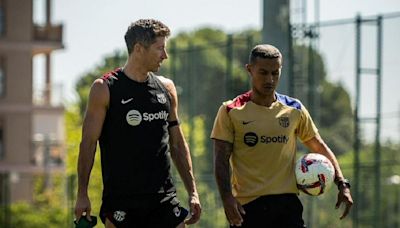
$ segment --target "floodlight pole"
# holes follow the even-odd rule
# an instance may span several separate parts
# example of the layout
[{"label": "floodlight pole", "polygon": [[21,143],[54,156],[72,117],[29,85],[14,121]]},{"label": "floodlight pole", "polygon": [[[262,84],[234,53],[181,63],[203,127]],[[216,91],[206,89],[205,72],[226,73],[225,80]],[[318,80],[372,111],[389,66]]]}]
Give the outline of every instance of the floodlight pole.
[{"label": "floodlight pole", "polygon": [[381,215],[381,155],[381,146],[380,142],[381,128],[381,117],[382,83],[382,75],[381,71],[382,65],[382,16],[378,16],[376,20],[377,30],[377,63],[376,68],[377,92],[376,97],[377,95],[376,119],[375,144],[375,173],[376,177],[375,188],[375,197],[374,202],[375,200],[376,213],[375,217],[376,227],[380,227]]},{"label": "floodlight pole", "polygon": [[360,90],[360,79],[361,73],[360,66],[361,59],[360,61],[361,49],[361,17],[359,14],[356,18],[356,43],[355,41],[356,47],[356,79],[355,86],[354,119],[354,201],[356,202],[353,209],[353,224],[354,228],[358,228],[358,208],[357,204],[359,197],[359,182],[360,176],[359,172],[360,166],[360,158],[359,154],[360,152],[359,119]]}]

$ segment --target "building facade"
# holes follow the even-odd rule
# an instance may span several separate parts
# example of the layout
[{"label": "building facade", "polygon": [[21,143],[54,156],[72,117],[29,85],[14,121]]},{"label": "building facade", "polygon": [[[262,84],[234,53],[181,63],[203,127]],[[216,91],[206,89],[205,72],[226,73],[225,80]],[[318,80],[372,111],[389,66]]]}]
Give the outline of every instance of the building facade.
[{"label": "building facade", "polygon": [[[35,177],[39,174],[50,174],[55,171],[63,170],[64,144],[64,108],[61,102],[54,102],[54,94],[61,91],[54,91],[51,74],[51,56],[54,50],[63,49],[62,35],[63,27],[60,23],[56,25],[51,22],[51,0],[41,1],[42,10],[33,10],[37,0],[0,0],[0,203],[4,205],[21,200],[30,202],[32,198]],[[38,92],[34,87],[34,59],[38,56],[43,57],[44,71],[42,77],[44,87]],[[38,12],[43,12],[45,20],[41,24],[34,22],[34,14]]]}]

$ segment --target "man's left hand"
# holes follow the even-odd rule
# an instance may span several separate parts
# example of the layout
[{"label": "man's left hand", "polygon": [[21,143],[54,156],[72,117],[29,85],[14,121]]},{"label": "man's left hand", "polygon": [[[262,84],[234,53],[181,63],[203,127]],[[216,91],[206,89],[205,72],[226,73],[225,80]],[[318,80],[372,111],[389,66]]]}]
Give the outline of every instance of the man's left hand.
[{"label": "man's left hand", "polygon": [[340,188],[336,205],[336,209],[338,209],[343,202],[345,205],[345,209],[340,219],[342,219],[346,217],[350,211],[351,208],[353,204],[353,200],[350,191],[350,189],[346,187],[342,187],[344,188]]}]

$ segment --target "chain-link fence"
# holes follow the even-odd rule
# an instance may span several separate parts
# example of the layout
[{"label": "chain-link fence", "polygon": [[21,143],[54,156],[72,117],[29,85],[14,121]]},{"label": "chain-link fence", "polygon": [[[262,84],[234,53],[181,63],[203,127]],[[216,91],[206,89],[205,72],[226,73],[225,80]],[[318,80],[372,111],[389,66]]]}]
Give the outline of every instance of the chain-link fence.
[{"label": "chain-link fence", "polygon": [[[294,75],[293,90],[295,96],[300,98],[307,106],[318,124],[322,124],[328,107],[340,103],[339,99],[326,103],[322,102],[321,98],[326,91],[320,90],[324,79],[344,87],[350,95],[353,113],[351,123],[343,126],[352,134],[346,140],[352,144],[352,152],[344,160],[342,166],[345,176],[351,179],[353,184],[352,193],[355,201],[350,218],[342,222],[331,223],[329,211],[333,208],[335,196],[328,195],[321,198],[331,198],[327,200],[304,199],[305,205],[305,216],[310,227],[400,227],[399,212],[400,201],[398,193],[400,189],[398,178],[400,173],[399,138],[400,127],[399,123],[400,115],[399,109],[400,98],[396,93],[396,86],[400,83],[396,76],[400,71],[399,63],[395,63],[396,55],[400,50],[400,46],[394,37],[399,37],[400,13],[365,17],[358,16],[353,19],[325,22],[319,24],[293,25],[294,68],[298,70]],[[296,51],[307,53],[305,58],[296,58]],[[328,140],[336,136],[329,135]],[[337,217],[338,213],[330,212]],[[321,69],[321,63],[325,66]],[[331,202],[329,206],[326,201]]]}]

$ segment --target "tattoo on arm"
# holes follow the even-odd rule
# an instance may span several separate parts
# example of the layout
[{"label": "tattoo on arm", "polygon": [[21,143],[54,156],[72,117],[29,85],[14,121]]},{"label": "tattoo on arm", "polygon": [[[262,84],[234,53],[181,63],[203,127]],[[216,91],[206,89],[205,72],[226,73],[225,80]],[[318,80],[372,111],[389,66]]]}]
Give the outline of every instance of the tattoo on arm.
[{"label": "tattoo on arm", "polygon": [[231,194],[232,192],[230,180],[230,165],[229,160],[233,150],[233,146],[231,143],[224,141],[215,139],[214,142],[214,169],[216,180],[220,194],[223,199],[226,194]]}]

